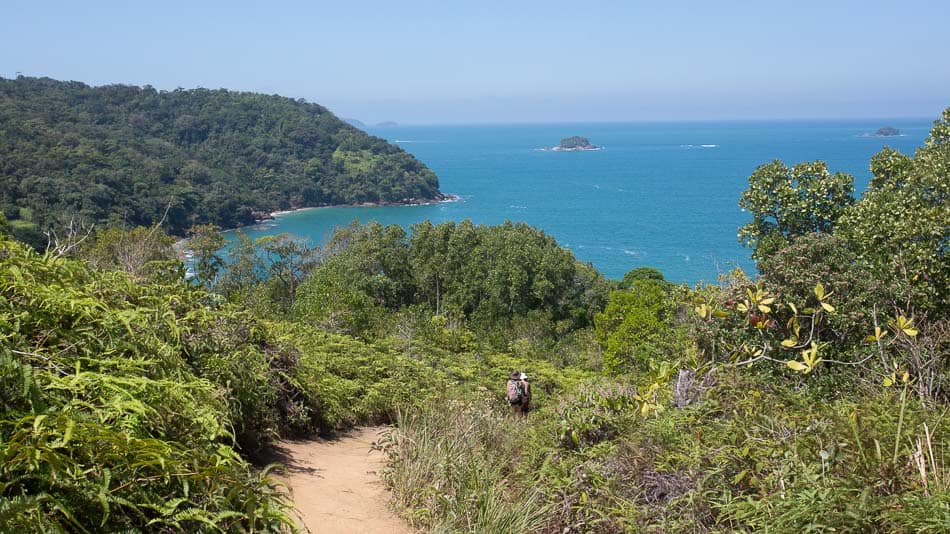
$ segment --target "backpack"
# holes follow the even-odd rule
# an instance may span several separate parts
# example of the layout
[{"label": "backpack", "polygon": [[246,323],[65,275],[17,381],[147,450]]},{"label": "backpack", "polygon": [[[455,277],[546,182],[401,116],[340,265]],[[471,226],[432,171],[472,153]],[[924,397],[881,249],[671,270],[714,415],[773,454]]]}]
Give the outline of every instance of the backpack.
[{"label": "backpack", "polygon": [[507,399],[510,405],[521,405],[524,400],[524,389],[522,380],[509,379],[507,383]]}]

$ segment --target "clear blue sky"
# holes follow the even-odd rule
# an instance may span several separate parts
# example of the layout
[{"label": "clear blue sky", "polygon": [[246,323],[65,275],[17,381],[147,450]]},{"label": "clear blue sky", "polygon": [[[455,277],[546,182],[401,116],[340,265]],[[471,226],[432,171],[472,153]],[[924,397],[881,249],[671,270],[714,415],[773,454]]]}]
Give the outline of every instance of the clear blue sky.
[{"label": "clear blue sky", "polygon": [[96,85],[111,83],[149,84],[161,89],[206,87],[278,93],[324,104],[339,115],[374,122],[385,120],[414,123],[878,117],[936,117],[950,102],[950,1],[699,1],[695,2],[583,1],[331,1],[83,1],[3,0],[0,4],[0,76],[10,78],[17,74],[77,80]]}]

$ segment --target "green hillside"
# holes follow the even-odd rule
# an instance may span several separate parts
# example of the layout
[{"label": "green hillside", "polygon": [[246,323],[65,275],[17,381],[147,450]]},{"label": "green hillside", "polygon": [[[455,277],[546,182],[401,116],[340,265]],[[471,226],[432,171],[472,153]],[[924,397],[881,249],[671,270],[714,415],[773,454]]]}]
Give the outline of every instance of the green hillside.
[{"label": "green hillside", "polygon": [[78,215],[84,222],[129,227],[154,224],[168,210],[164,226],[172,235],[182,235],[193,224],[212,223],[225,228],[247,224],[272,211],[307,206],[366,203],[403,203],[441,199],[437,177],[419,161],[399,148],[348,125],[321,106],[281,96],[206,89],[159,91],[150,87],[115,85],[97,87],[45,78],[20,77],[14,80],[0,78],[0,206],[18,237],[35,245],[45,245],[44,230],[63,227],[65,222]]}]

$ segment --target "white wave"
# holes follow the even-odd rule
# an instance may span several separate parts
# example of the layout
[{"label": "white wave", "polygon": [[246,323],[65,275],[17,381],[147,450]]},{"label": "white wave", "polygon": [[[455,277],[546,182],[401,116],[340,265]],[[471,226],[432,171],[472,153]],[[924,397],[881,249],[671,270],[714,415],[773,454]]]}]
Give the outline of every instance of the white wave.
[{"label": "white wave", "polygon": [[514,209],[527,209],[527,206],[523,205],[509,205],[509,208]]},{"label": "white wave", "polygon": [[703,148],[715,148],[719,146],[718,144],[701,144],[703,145],[699,145]]},{"label": "white wave", "polygon": [[623,249],[623,253],[635,257],[640,256],[640,254],[638,251],[629,249]]}]

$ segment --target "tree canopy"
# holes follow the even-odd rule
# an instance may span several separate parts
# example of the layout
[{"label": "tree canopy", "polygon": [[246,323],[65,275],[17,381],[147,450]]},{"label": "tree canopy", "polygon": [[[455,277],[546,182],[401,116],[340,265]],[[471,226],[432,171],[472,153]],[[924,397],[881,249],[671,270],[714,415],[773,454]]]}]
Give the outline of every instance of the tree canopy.
[{"label": "tree canopy", "polygon": [[149,226],[164,218],[164,228],[173,235],[183,235],[193,224],[213,224],[226,228],[248,224],[272,211],[309,206],[366,203],[401,203],[441,199],[436,175],[404,150],[350,126],[319,105],[280,96],[207,89],[160,91],[148,86],[113,85],[93,87],[80,83],[21,76],[14,80],[0,78],[0,206],[17,238],[37,246],[45,243],[43,232],[63,225],[62,217],[83,219],[84,223],[126,227]]},{"label": "tree canopy", "polygon": [[869,188],[858,202],[843,212],[836,233],[846,239],[859,255],[876,265],[880,277],[897,276],[905,283],[909,291],[905,296],[915,298],[923,307],[946,306],[950,293],[950,107],[935,122],[929,137],[911,158],[888,147],[872,158],[871,169],[873,175]]},{"label": "tree canopy", "polygon": [[826,164],[821,161],[797,164],[790,168],[780,161],[776,160],[757,168],[749,179],[749,188],[740,196],[739,205],[753,216],[753,220],[739,229],[739,240],[754,249],[753,257],[758,260],[788,243],[790,239],[813,232],[830,232],[842,210],[853,202],[853,177],[844,173],[829,174]]}]

